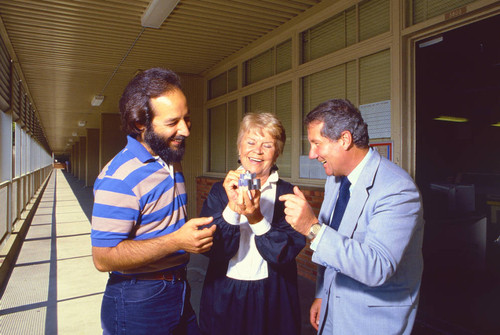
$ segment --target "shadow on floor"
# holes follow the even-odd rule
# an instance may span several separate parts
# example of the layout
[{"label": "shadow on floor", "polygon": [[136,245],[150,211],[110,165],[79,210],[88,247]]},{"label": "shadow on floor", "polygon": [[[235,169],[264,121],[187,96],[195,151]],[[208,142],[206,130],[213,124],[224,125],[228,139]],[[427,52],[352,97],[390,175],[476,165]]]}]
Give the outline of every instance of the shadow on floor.
[{"label": "shadow on floor", "polygon": [[65,170],[62,170],[64,176],[68,182],[80,205],[85,214],[90,222],[91,221],[93,204],[94,200],[93,191],[92,187],[85,186],[85,183],[74,176],[70,173]]}]

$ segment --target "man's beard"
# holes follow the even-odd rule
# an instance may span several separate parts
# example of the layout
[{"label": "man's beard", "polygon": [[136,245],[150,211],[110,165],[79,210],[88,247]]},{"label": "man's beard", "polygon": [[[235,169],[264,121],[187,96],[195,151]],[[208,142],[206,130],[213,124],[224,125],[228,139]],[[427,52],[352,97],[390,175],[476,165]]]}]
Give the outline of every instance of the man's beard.
[{"label": "man's beard", "polygon": [[[155,133],[151,126],[152,125],[148,125],[144,136],[144,140],[149,146],[155,154],[161,158],[168,164],[172,164],[181,161],[185,151],[185,136],[180,135],[171,137],[167,139],[164,138]],[[172,149],[170,146],[170,142],[174,140],[181,140],[181,142],[177,149]]]}]

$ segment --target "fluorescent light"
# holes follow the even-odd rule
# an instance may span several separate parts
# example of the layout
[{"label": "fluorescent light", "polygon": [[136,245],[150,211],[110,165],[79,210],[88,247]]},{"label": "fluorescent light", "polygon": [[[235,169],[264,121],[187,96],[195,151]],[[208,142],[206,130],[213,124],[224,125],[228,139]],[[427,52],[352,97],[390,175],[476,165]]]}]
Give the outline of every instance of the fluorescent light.
[{"label": "fluorescent light", "polygon": [[141,26],[149,28],[154,28],[158,29],[173,10],[177,5],[180,0],[152,0],[144,13],[141,18]]},{"label": "fluorescent light", "polygon": [[91,103],[92,106],[100,106],[102,103],[104,99],[104,96],[102,95],[95,95],[92,100]]},{"label": "fluorescent light", "polygon": [[436,118],[433,119],[436,120],[440,121],[457,122],[468,122],[468,119],[466,118],[461,117],[447,116],[440,116]]},{"label": "fluorescent light", "polygon": [[426,47],[439,43],[443,41],[443,37],[441,36],[442,37],[438,37],[419,44],[419,48],[423,48]]},{"label": "fluorescent light", "polygon": [[498,127],[500,127],[500,122],[496,122],[498,123],[491,124],[491,126]]}]

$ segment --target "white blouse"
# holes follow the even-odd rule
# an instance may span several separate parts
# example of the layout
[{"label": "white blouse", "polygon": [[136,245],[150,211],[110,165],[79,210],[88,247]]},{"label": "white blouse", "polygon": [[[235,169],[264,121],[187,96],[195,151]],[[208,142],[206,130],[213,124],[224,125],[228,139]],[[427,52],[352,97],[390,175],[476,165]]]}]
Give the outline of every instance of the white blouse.
[{"label": "white blouse", "polygon": [[260,280],[268,277],[268,272],[267,263],[262,257],[257,249],[255,242],[255,235],[259,236],[264,234],[270,230],[272,218],[274,213],[274,204],[276,196],[277,184],[279,177],[277,171],[273,171],[268,178],[266,182],[261,188],[260,209],[264,218],[259,222],[250,226],[246,217],[235,212],[228,207],[227,205],[223,213],[223,217],[229,224],[240,225],[240,237],[239,248],[237,252],[229,262],[228,269],[226,275],[231,278],[241,280]]}]

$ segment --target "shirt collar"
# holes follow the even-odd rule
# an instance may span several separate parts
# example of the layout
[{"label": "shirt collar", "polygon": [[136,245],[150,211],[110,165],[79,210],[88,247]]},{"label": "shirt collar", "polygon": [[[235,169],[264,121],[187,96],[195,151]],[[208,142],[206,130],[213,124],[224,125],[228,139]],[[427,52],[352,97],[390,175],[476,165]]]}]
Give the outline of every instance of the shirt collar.
[{"label": "shirt collar", "polygon": [[144,146],[137,140],[131,136],[127,134],[127,141],[126,150],[128,150],[133,154],[143,163],[145,163],[151,160],[155,160],[154,158]]},{"label": "shirt collar", "polygon": [[359,178],[362,171],[367,162],[373,154],[372,150],[374,149],[370,148],[369,149],[367,153],[363,159],[354,169],[347,177],[351,184],[350,191]]},{"label": "shirt collar", "polygon": [[153,160],[154,159],[172,175],[174,174],[174,168],[172,164],[168,164],[159,156],[153,156]]},{"label": "shirt collar", "polygon": [[266,182],[266,184],[269,183],[276,183],[279,179],[278,171],[276,170],[275,170],[271,172]]}]

